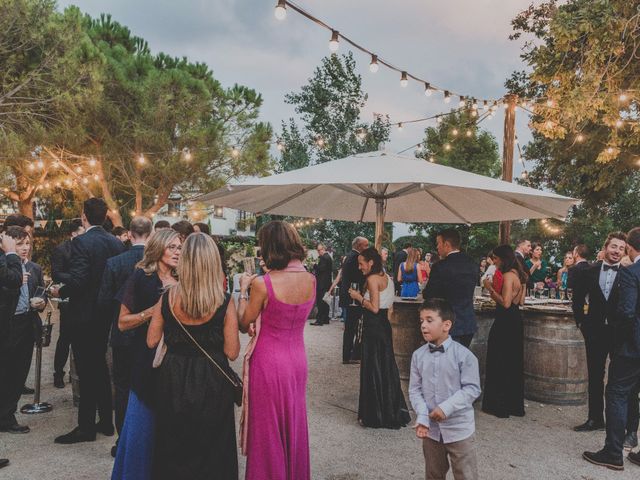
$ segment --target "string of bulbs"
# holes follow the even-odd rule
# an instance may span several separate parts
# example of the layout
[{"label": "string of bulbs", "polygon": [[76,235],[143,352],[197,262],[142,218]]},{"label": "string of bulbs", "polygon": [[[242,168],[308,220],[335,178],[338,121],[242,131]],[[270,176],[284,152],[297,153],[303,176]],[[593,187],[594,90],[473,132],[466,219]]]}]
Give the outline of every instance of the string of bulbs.
[{"label": "string of bulbs", "polygon": [[411,73],[404,69],[397,67],[393,64],[372,51],[362,46],[316,17],[309,13],[299,6],[292,2],[287,0],[278,0],[274,13],[276,19],[283,20],[287,17],[287,7],[316,24],[324,28],[330,32],[329,50],[333,53],[338,52],[340,45],[340,40],[342,40],[357,50],[370,56],[371,60],[369,66],[370,72],[376,73],[381,65],[400,74],[400,84],[402,88],[407,87],[410,79],[420,83],[424,86],[424,92],[427,97],[431,96],[434,92],[442,92],[444,103],[450,103],[453,96],[458,96],[461,103],[470,100],[475,104],[480,101],[487,108],[491,105],[501,103],[504,98],[494,99],[477,99],[469,95],[462,94],[436,85]]}]

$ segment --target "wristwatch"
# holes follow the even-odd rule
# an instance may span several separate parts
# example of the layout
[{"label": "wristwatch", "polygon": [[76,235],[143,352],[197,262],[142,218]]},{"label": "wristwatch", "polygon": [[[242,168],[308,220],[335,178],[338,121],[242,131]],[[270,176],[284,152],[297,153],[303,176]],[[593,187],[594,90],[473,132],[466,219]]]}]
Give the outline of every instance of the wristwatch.
[{"label": "wristwatch", "polygon": [[145,319],[145,312],[143,311],[139,314],[140,316],[140,318],[143,322]]}]

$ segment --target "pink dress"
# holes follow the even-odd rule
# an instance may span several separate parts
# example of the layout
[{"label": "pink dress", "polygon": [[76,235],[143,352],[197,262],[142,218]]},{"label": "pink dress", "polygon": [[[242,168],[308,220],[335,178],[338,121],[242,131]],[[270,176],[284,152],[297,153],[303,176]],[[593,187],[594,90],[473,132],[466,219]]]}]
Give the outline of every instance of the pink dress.
[{"label": "pink dress", "polygon": [[[248,388],[248,414],[246,480],[307,480],[311,478],[306,403],[307,366],[303,334],[307,318],[315,302],[315,298],[301,304],[292,305],[279,301],[275,296],[270,277],[267,273],[264,278],[268,296],[267,306],[261,313],[260,332],[249,361],[250,371],[250,380]],[[292,262],[286,270],[303,272],[304,268],[300,262]]]}]

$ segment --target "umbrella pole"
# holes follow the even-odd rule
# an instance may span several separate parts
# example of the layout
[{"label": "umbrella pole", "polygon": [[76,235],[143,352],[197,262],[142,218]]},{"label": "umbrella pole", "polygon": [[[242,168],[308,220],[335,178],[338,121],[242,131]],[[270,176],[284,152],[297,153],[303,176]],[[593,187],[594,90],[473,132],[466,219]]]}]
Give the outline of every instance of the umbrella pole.
[{"label": "umbrella pole", "polygon": [[384,199],[376,199],[376,215],[375,238],[375,247],[380,253],[382,246],[383,237],[384,229]]}]

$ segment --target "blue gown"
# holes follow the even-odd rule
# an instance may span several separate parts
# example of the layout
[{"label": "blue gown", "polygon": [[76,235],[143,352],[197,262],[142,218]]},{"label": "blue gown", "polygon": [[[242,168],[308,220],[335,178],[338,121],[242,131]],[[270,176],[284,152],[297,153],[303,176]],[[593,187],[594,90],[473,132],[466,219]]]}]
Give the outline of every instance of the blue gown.
[{"label": "blue gown", "polygon": [[417,264],[414,264],[413,270],[409,272],[406,271],[404,267],[405,263],[402,263],[400,267],[402,275],[401,297],[416,297],[419,292],[418,275]]},{"label": "blue gown", "polygon": [[[146,323],[136,329],[132,348],[134,358],[132,371],[131,386],[123,428],[118,440],[118,445],[111,480],[150,480],[152,476],[152,467],[155,443],[156,420],[153,399],[155,387],[155,372],[152,366],[155,350],[147,347],[146,341],[148,326]],[[156,272],[149,275],[138,268],[131,276],[121,291],[117,294],[117,299],[132,312],[140,312],[155,305],[160,298],[163,290],[162,283]]]}]

